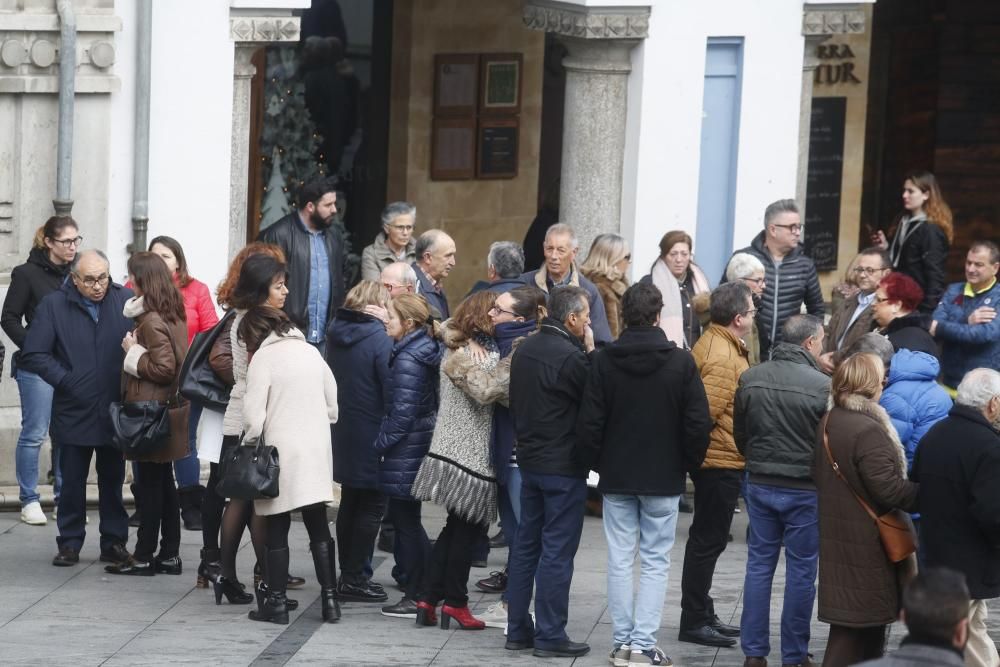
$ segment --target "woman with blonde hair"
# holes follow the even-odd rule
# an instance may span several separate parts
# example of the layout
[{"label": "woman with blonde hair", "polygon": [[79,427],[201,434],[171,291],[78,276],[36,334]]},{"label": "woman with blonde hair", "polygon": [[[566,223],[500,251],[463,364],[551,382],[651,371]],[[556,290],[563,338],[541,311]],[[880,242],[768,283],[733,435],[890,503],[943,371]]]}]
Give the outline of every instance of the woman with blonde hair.
[{"label": "woman with blonde hair", "polygon": [[390,299],[389,291],[379,282],[363,280],[350,290],[327,330],[325,359],[336,377],[340,413],[338,422],[333,426],[333,479],[341,485],[341,502],[337,513],[336,528],[341,576],[337,589],[339,600],[380,603],[388,599],[382,586],[372,581],[369,560],[386,504],[385,496],[378,489],[378,457],[372,446],[378,434],[388,399],[389,383],[389,360],[394,344],[387,335],[382,320],[368,311],[372,308],[387,309]]},{"label": "woman with blonde hair", "polygon": [[693,261],[693,241],[689,234],[680,230],[673,230],[666,233],[659,243],[660,255],[642,281],[651,282],[661,291],[664,303],[659,323],[669,339],[679,346],[688,349],[692,348],[702,333],[702,316],[708,312],[711,288],[707,278],[702,271]]},{"label": "woman with blonde hair", "polygon": [[831,388],[832,406],[819,427],[813,477],[817,488],[819,516],[819,619],[831,625],[823,666],[838,667],[881,657],[884,651],[887,626],[899,617],[900,579],[913,568],[913,556],[899,564],[891,562],[882,547],[878,527],[858,500],[859,496],[879,516],[897,508],[910,512],[916,508],[918,485],[908,480],[905,452],[887,413],[879,404],[886,375],[882,360],[874,354],[860,353],[847,358],[834,372]]},{"label": "woman with blonde hair", "polygon": [[586,259],[580,267],[580,272],[596,286],[604,304],[612,339],[617,339],[623,328],[621,309],[622,296],[629,285],[626,277],[626,273],[631,262],[631,255],[627,240],[618,234],[608,233],[596,236]]},{"label": "woman with blonde hair", "polygon": [[936,178],[931,172],[915,171],[907,174],[904,180],[902,196],[904,210],[896,220],[890,233],[893,240],[888,241],[884,232],[880,230],[872,237],[874,244],[883,250],[888,250],[893,269],[912,277],[925,293],[919,308],[920,312],[929,313],[936,307],[946,287],[946,264],[950,244],[953,239],[953,220],[952,211],[944,199]]}]

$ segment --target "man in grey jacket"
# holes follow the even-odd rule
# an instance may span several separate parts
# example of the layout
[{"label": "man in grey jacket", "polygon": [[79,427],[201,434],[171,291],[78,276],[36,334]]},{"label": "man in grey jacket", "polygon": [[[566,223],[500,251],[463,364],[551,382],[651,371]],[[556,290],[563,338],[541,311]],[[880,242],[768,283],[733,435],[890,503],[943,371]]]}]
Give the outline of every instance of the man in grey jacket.
[{"label": "man in grey jacket", "polygon": [[819,549],[818,509],[816,489],[811,474],[817,427],[826,410],[831,382],[816,363],[823,351],[824,327],[821,319],[808,315],[794,315],[784,323],[781,342],[773,350],[772,360],[750,369],[741,376],[734,400],[734,440],[746,460],[747,476],[743,490],[750,524],[741,631],[741,648],[746,656],[745,667],[766,667],[769,650],[770,623],[769,616],[772,581],[782,545],[785,545],[786,573],[781,628],[782,667],[810,665],[808,649]]}]

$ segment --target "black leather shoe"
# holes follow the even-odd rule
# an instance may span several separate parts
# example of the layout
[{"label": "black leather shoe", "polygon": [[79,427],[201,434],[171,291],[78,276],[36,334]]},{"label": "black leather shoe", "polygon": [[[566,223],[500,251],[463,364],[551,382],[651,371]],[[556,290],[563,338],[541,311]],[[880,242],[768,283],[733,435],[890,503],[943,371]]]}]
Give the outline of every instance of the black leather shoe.
[{"label": "black leather shoe", "polygon": [[369,591],[376,595],[384,595],[388,598],[387,594],[383,586],[373,581],[369,580],[367,583],[367,587]]},{"label": "black leather shoe", "polygon": [[417,615],[417,606],[416,602],[404,596],[400,601],[395,604],[382,607],[381,614],[388,617],[401,618],[415,618]]},{"label": "black leather shoe", "polygon": [[740,626],[728,625],[723,623],[718,616],[714,616],[712,620],[708,624],[720,634],[726,637],[740,637]]},{"label": "black leather shoe", "polygon": [[383,591],[381,594],[367,585],[356,585],[341,581],[337,588],[337,596],[342,601],[347,601],[373,603],[385,602],[388,598],[387,594]]},{"label": "black leather shoe", "polygon": [[546,649],[536,647],[533,652],[534,657],[577,657],[585,655],[590,651],[589,645],[582,642],[574,642],[568,640],[564,642]]},{"label": "black leather shoe", "polygon": [[167,559],[162,559],[158,557],[154,558],[154,566],[155,572],[159,574],[180,575],[182,574],[182,562],[179,556],[175,556]]},{"label": "black leather shoe", "polygon": [[475,585],[477,589],[486,593],[503,593],[506,591],[508,580],[507,570],[491,572],[490,576],[486,578],[478,580]]},{"label": "black leather shoe", "polygon": [[53,558],[52,565],[59,567],[66,567],[76,565],[79,561],[79,552],[73,548],[64,546],[59,548],[57,555]]},{"label": "black leather shoe", "polygon": [[105,571],[109,574],[150,577],[155,575],[154,564],[150,562],[137,561],[131,558],[125,562],[105,566]]},{"label": "black leather shoe", "polygon": [[102,550],[100,557],[101,562],[120,564],[127,562],[131,558],[131,554],[127,550],[124,544],[116,543],[113,546],[106,550]]},{"label": "black leather shoe", "polygon": [[534,647],[534,643],[532,638],[524,640],[517,640],[507,639],[504,648],[511,651],[518,651],[530,649]]},{"label": "black leather shoe", "polygon": [[491,549],[498,549],[507,547],[508,545],[506,537],[503,532],[504,531],[499,531],[498,533],[489,539],[489,544]]},{"label": "black leather shoe", "polygon": [[728,648],[734,647],[737,643],[735,639],[722,635],[714,628],[709,625],[705,625],[697,628],[687,629],[680,630],[678,637],[679,641],[693,643],[706,646]]}]

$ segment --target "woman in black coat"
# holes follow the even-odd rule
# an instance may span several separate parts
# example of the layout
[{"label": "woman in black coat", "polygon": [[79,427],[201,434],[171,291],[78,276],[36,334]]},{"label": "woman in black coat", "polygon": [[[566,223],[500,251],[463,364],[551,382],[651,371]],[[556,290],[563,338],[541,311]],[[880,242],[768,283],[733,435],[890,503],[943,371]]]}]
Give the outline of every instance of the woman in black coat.
[{"label": "woman in black coat", "polygon": [[879,326],[879,332],[886,336],[893,345],[894,350],[907,349],[917,352],[925,352],[938,359],[938,348],[928,330],[931,319],[926,315],[915,312],[924,296],[923,292],[915,280],[901,273],[891,273],[878,284],[873,304],[873,318]]},{"label": "woman in black coat", "polygon": [[374,446],[375,452],[380,458],[378,484],[380,491],[389,497],[388,515],[396,530],[395,555],[398,566],[407,573],[408,581],[404,597],[413,600],[417,599],[425,565],[430,553],[429,539],[421,523],[421,504],[411,493],[414,480],[422,462],[429,449],[435,426],[439,399],[438,389],[439,371],[443,350],[431,331],[429,306],[422,296],[405,294],[394,298],[390,305],[386,332],[395,341],[389,361],[390,375],[390,397]]},{"label": "woman in black coat", "polygon": [[[0,325],[18,348],[23,346],[38,303],[63,283],[81,242],[77,223],[69,216],[53,216],[37,232],[26,262],[14,268],[0,318]],[[53,395],[53,388],[36,374],[17,368],[18,352],[12,360],[12,374],[18,385],[22,416],[21,429],[16,448],[15,458],[17,479],[20,483],[21,520],[31,525],[44,525],[47,521],[39,503],[40,497],[37,491],[39,449],[48,432]],[[61,476],[53,443],[52,469],[55,475],[54,492],[57,500],[60,493]],[[3,348],[0,344],[0,363],[3,358]]]},{"label": "woman in black coat", "polygon": [[378,489],[378,458],[372,446],[378,434],[388,401],[389,381],[389,359],[393,346],[382,321],[365,309],[387,309],[390,297],[388,291],[378,282],[362,281],[348,292],[343,308],[339,308],[327,331],[326,360],[334,373],[338,390],[339,419],[332,427],[333,479],[341,485],[341,499],[336,526],[341,574],[337,597],[342,600],[380,603],[388,598],[383,588],[370,580],[370,558],[386,503],[385,497]]},{"label": "woman in black coat", "polygon": [[873,236],[874,245],[889,251],[893,269],[914,279],[923,291],[923,297],[918,310],[923,313],[931,313],[937,305],[946,287],[946,263],[950,243],[953,237],[952,212],[943,197],[935,177],[932,173],[919,171],[908,174],[904,181],[902,196],[904,211],[896,222],[892,240],[888,242],[882,230]]}]

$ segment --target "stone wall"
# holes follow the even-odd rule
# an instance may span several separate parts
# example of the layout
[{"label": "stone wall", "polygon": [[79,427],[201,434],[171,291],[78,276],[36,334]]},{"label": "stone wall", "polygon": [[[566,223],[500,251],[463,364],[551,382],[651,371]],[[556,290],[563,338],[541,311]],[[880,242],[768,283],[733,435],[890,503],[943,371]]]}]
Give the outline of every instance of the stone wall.
[{"label": "stone wall", "polygon": [[[475,281],[485,277],[486,257],[490,243],[500,240],[521,241],[536,211],[544,49],[544,33],[523,27],[521,0],[493,0],[482,3],[459,0],[398,0],[394,7],[392,97],[391,101],[388,200],[405,199],[414,203],[418,211],[418,231],[439,227],[454,237],[458,248],[457,265],[444,285],[454,308]],[[447,181],[430,180],[433,78],[433,60],[436,53],[519,52],[523,54],[523,77],[520,121],[518,177],[511,179]]]}]

